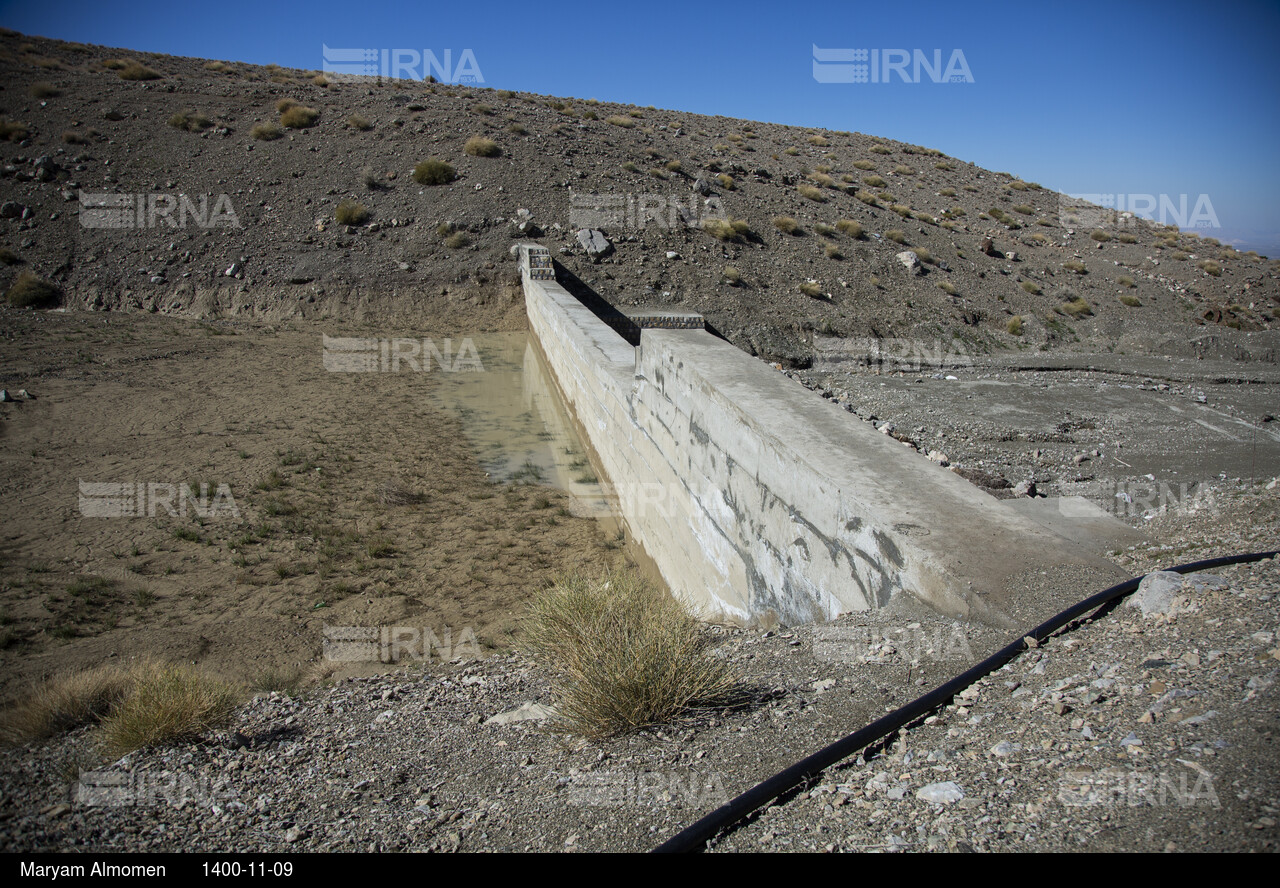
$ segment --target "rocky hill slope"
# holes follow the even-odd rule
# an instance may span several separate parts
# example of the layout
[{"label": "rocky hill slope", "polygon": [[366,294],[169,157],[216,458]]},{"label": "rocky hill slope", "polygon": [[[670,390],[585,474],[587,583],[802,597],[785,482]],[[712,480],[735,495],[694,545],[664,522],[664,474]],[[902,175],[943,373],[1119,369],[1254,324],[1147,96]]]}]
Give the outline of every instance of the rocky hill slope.
[{"label": "rocky hill slope", "polygon": [[[506,91],[412,81],[331,82],[316,72],[163,56],[7,34],[0,35],[0,248],[0,286],[27,271],[56,285],[66,306],[102,310],[147,310],[210,317],[343,317],[476,330],[518,327],[524,320],[509,250],[515,238],[538,238],[573,273],[614,304],[670,307],[702,313],[717,330],[749,352],[800,367],[812,361],[814,335],[957,338],[971,351],[1066,347],[1275,361],[1280,295],[1276,262],[1152,223],[1068,208],[1061,195],[1011,175],[885,138]],[[611,244],[603,258],[586,256],[575,234],[582,227],[602,229]],[[432,158],[447,165],[439,183],[414,169]]]}]

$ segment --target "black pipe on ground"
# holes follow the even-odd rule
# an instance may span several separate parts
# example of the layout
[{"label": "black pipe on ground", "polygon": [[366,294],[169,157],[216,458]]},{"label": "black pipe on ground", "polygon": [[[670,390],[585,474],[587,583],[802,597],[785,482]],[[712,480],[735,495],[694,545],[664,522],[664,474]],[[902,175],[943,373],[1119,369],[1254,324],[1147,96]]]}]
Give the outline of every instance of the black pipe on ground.
[{"label": "black pipe on ground", "polygon": [[[656,848],[651,853],[680,853],[701,850],[708,840],[791,789],[810,780],[832,765],[873,744],[942,705],[968,686],[1003,666],[1029,647],[1027,640],[1031,638],[1036,646],[1071,621],[1135,590],[1146,575],[1130,579],[1100,592],[1057,614],[961,674],[923,696],[809,756],[757,785],[689,826]],[[1172,567],[1166,570],[1184,574],[1237,564],[1258,562],[1280,554],[1278,550],[1221,557]]]}]

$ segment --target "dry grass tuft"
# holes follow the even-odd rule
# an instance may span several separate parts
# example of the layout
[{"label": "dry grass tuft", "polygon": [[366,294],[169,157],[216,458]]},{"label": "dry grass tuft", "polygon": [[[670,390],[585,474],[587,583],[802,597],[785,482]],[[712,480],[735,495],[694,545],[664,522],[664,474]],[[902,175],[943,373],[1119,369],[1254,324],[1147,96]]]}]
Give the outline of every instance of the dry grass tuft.
[{"label": "dry grass tuft", "polygon": [[477,136],[473,136],[464,144],[464,152],[469,155],[479,157],[497,157],[502,153],[501,148],[493,141],[483,137]]},{"label": "dry grass tuft", "polygon": [[526,642],[536,658],[551,670],[559,726],[587,738],[602,738],[670,722],[696,708],[725,704],[739,682],[728,662],[707,656],[707,641],[698,623],[676,598],[629,573],[616,572],[596,582],[572,575],[534,598],[526,626]]}]

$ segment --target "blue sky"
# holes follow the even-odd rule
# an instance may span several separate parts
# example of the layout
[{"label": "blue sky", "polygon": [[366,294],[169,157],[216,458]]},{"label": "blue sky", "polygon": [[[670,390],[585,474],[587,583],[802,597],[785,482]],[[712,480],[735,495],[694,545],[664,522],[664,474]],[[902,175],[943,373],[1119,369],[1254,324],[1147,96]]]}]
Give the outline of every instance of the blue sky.
[{"label": "blue sky", "polygon": [[[28,34],[181,55],[321,69],[323,47],[451,51],[456,63],[465,48],[472,51],[484,85],[879,135],[940,149],[950,155],[1073,194],[1166,195],[1175,207],[1186,194],[1188,223],[1196,204],[1211,209],[1220,227],[1202,232],[1241,247],[1280,257],[1280,84],[1274,60],[1280,39],[1280,2],[1089,1],[964,3],[668,3],[455,3],[310,0],[304,4],[224,0],[196,5],[162,0],[0,2],[0,24]],[[813,46],[823,49],[870,49],[941,50],[944,64],[959,49],[973,82],[934,83],[923,70],[919,82],[819,83],[813,71]]]}]

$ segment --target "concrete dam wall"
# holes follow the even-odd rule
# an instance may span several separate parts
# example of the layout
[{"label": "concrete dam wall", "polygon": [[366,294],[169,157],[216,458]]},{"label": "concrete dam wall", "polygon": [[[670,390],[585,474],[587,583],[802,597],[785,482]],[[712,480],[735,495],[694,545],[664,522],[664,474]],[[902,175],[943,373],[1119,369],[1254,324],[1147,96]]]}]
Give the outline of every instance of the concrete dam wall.
[{"label": "concrete dam wall", "polygon": [[593,460],[616,496],[621,518],[674,592],[706,619],[750,625],[795,624],[883,606],[896,594],[910,594],[946,614],[1013,626],[1020,575],[1071,564],[1115,577],[1115,568],[767,366],[702,329],[643,329],[636,348],[557,282],[548,250],[536,245],[520,245],[520,262],[530,330],[591,448]]}]

